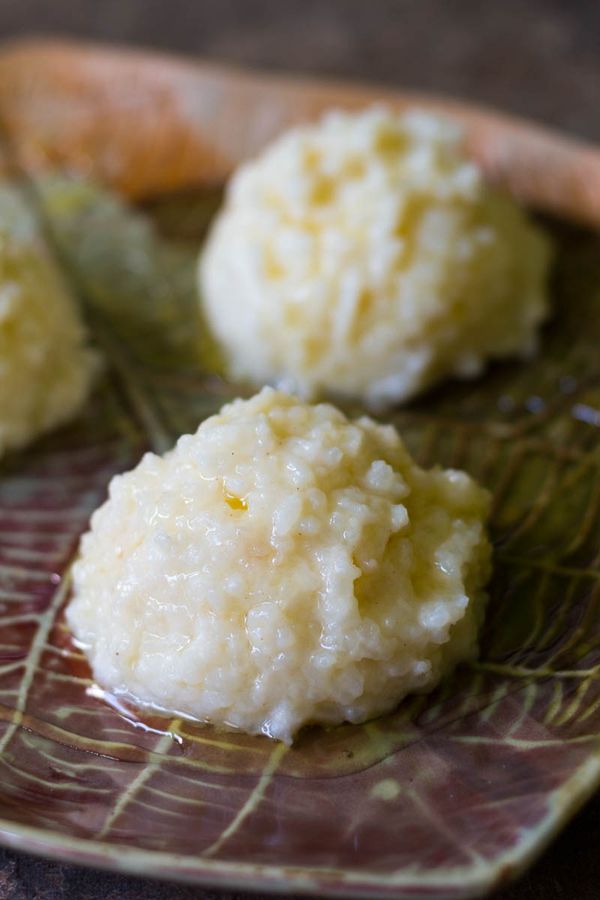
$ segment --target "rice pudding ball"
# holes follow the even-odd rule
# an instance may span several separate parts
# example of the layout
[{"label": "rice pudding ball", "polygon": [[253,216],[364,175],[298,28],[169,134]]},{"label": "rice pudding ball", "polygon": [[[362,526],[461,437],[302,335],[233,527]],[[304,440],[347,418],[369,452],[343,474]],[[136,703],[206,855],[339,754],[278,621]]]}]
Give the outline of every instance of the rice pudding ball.
[{"label": "rice pudding ball", "polygon": [[305,723],[361,722],[393,708],[407,692],[430,689],[458,662],[475,655],[490,564],[490,548],[484,527],[489,495],[462,471],[422,470],[412,460],[395,430],[366,418],[350,421],[332,405],[311,405],[267,387],[251,400],[231,402],[163,456],[147,453],[135,469],[112,480],[107,502],[94,513],[73,572],[74,590],[66,617],[101,686],[135,698],[139,703],[290,742]]},{"label": "rice pudding ball", "polygon": [[[68,290],[55,263],[40,240],[26,224],[23,228],[8,228],[6,221],[0,227],[0,456],[10,449],[23,447],[43,433],[71,419],[79,410],[87,398],[98,363],[97,355],[88,347],[86,333],[75,302]],[[8,202],[12,210],[15,204],[3,195],[2,210]]]},{"label": "rice pudding ball", "polygon": [[262,384],[268,382],[309,397],[324,393],[355,396],[376,407],[408,399],[446,376],[478,376],[488,359],[533,353],[538,327],[546,314],[546,277],[550,258],[548,240],[511,199],[486,185],[478,167],[464,156],[462,131],[456,124],[420,111],[397,114],[378,106],[357,114],[331,113],[318,123],[287,132],[253,161],[240,167],[229,183],[224,206],[213,227],[199,264],[200,293],[208,323],[224,352],[230,375]]}]

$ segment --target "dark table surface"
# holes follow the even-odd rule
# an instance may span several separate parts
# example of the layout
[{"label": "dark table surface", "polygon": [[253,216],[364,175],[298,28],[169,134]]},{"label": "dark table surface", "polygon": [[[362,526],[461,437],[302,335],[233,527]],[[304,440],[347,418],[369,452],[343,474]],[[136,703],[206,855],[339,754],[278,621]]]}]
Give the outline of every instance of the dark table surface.
[{"label": "dark table surface", "polygon": [[[530,116],[594,140],[600,140],[600,118],[597,114],[597,99],[600,94],[600,2],[594,0],[331,0],[0,0],[0,39],[27,33],[67,34],[103,40],[133,43],[256,66],[352,77],[464,96]],[[89,871],[0,849],[0,900],[142,900],[192,900],[229,900],[233,895]],[[495,900],[600,900],[600,800],[591,801],[527,875]]]}]

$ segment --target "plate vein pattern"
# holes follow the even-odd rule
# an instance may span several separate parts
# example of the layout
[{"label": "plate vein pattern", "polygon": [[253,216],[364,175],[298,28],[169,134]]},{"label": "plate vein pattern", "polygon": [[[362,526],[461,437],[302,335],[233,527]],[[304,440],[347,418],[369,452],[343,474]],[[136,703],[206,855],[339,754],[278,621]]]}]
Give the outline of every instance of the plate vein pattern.
[{"label": "plate vein pattern", "polygon": [[[27,699],[44,647],[45,643],[69,589],[70,583],[69,574],[65,573],[48,606],[43,613],[37,616],[38,625],[27,656],[17,698],[10,725],[0,737],[0,756],[5,750],[22,720],[23,713],[26,709]],[[9,625],[9,621],[4,617],[1,621],[3,626]]]},{"label": "plate vein pattern", "polygon": [[[113,808],[108,814],[106,819],[97,835],[98,839],[106,837],[114,824],[130,802],[141,788],[150,778],[155,770],[161,763],[160,756],[171,748],[173,739],[171,733],[166,733],[158,742],[154,752],[160,757],[147,764],[140,772],[119,795]],[[172,727],[176,731],[177,720],[173,720]]]},{"label": "plate vein pattern", "polygon": [[[596,238],[558,232],[561,254],[553,292],[561,308],[544,336],[542,357],[533,363],[496,366],[476,385],[451,385],[392,417],[422,464],[462,465],[495,492],[492,531],[496,546],[496,567],[480,662],[462,669],[432,696],[409,699],[396,713],[368,726],[308,733],[286,753],[263,740],[148,719],[146,732],[85,694],[86,678],[68,668],[81,662],[42,649],[32,705],[21,713],[28,738],[19,745],[19,769],[39,780],[53,803],[34,823],[71,837],[107,836],[113,847],[212,855],[210,864],[256,866],[255,874],[286,863],[314,873],[330,869],[350,886],[365,870],[373,882],[396,879],[396,896],[410,896],[421,889],[439,897],[489,886],[504,866],[519,867],[592,788],[598,776],[598,733],[600,722],[598,627],[598,547],[600,504],[600,460],[594,414],[600,407],[597,357],[600,268]],[[241,389],[212,374],[211,348],[194,344],[196,247],[165,238],[145,219],[99,189],[59,177],[33,185],[63,260],[82,289],[91,320],[120,383],[106,389],[123,419],[118,431],[132,455],[150,444],[160,451]],[[34,813],[16,808],[27,794],[15,771],[3,806],[18,823]],[[61,785],[79,786],[87,818],[72,820],[61,805]],[[34,581],[26,587],[5,584],[6,593],[17,591],[9,616],[37,595]],[[5,641],[7,691],[19,646]],[[47,553],[42,541],[27,537],[9,544]],[[48,528],[43,508],[22,527]],[[6,563],[18,569],[28,558],[7,554]],[[50,630],[53,651],[63,647],[58,629]],[[8,699],[0,719],[15,715]],[[0,549],[6,529],[0,520]]]},{"label": "plate vein pattern", "polygon": [[266,790],[283,757],[287,751],[287,747],[282,744],[277,744],[272,751],[256,785],[232,821],[223,831],[216,841],[204,851],[204,855],[209,857],[215,855],[229,838],[233,837],[245,821],[257,807],[262,800]]}]

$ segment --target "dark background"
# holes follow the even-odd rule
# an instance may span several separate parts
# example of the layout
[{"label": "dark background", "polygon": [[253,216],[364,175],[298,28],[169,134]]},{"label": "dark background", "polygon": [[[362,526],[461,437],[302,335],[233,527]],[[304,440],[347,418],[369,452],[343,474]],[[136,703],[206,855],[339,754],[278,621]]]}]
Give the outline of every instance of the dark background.
[{"label": "dark background", "polygon": [[[459,95],[524,114],[590,139],[600,140],[600,0],[391,0],[0,0],[0,39],[5,40],[23,34],[61,34],[149,46],[266,68],[350,77]],[[0,850],[0,900],[192,900],[230,900],[234,896],[89,871]],[[527,876],[495,900],[600,900],[600,800],[595,800],[580,814]]]}]

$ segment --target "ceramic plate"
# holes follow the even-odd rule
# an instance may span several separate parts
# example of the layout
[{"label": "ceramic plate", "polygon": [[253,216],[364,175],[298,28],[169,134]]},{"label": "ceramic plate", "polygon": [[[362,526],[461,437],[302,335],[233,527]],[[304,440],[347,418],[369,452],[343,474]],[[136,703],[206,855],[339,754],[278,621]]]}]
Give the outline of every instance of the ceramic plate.
[{"label": "ceramic plate", "polygon": [[[244,388],[222,380],[207,348],[199,354],[190,319],[196,316],[194,267],[198,248],[219,198],[219,182],[233,163],[284,123],[332,102],[364,103],[368,92],[281,83],[140,55],[57,45],[32,45],[7,50],[0,60],[0,112],[3,128],[0,215],[7,204],[48,242],[82,304],[107,363],[94,395],[79,421],[2,462],[0,473],[0,838],[13,847],[80,863],[219,886],[345,895],[445,898],[479,895],[526,867],[600,781],[600,590],[600,240],[586,229],[547,223],[558,249],[552,285],[553,316],[534,362],[495,365],[477,383],[450,384],[390,416],[421,464],[463,467],[492,490],[495,570],[479,662],[463,667],[433,695],[409,699],[390,715],[364,725],[305,731],[292,749],[271,741],[112,708],[95,690],[83,658],[71,644],[63,622],[71,562],[91,511],[103,500],[110,476],[134,465],[146,448],[162,450]],[[534,200],[589,217],[575,193],[536,197],[537,183],[524,186]],[[593,152],[560,144],[554,184],[567,174],[574,154]],[[472,128],[475,152],[485,157],[485,135]]]}]

